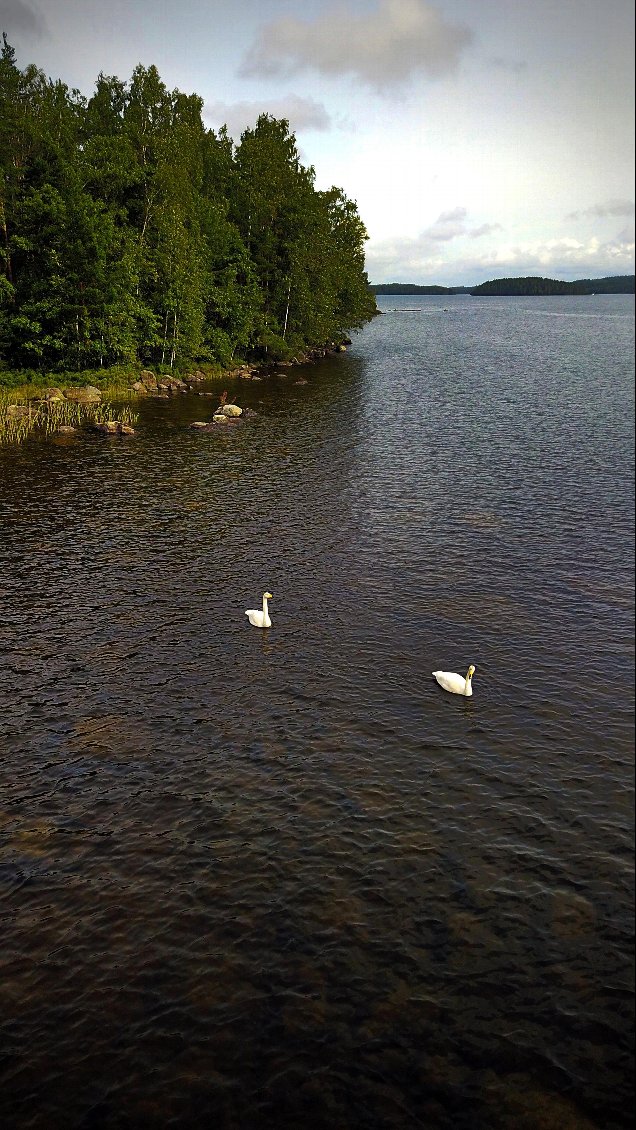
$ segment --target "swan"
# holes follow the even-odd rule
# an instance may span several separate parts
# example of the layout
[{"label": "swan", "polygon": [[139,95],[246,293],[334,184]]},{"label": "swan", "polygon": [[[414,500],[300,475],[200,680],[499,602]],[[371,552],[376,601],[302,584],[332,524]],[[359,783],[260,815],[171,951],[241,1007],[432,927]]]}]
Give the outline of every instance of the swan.
[{"label": "swan", "polygon": [[468,669],[467,674],[465,678],[456,673],[441,671],[435,671],[432,673],[440,686],[447,691],[453,693],[462,695],[466,697],[472,696],[472,677],[475,672],[475,666],[471,664]]},{"label": "swan", "polygon": [[262,611],[251,609],[245,612],[249,619],[250,623],[254,626],[261,628],[267,628],[271,627],[271,620],[268,613],[268,606],[267,601],[273,599],[272,594],[266,591],[263,595],[263,600]]}]

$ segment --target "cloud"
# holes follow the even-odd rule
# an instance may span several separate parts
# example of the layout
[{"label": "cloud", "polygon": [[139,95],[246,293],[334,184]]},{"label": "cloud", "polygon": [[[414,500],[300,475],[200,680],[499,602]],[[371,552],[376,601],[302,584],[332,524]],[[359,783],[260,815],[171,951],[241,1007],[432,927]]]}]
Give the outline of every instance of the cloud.
[{"label": "cloud", "polygon": [[313,20],[294,17],[282,18],[265,25],[246,56],[241,69],[242,75],[271,77],[295,74],[309,67],[332,76],[350,75],[379,91],[400,87],[414,75],[419,73],[438,78],[456,69],[462,54],[473,39],[472,32],[465,26],[450,23],[426,0],[377,0],[376,9],[367,15],[353,15],[349,5],[338,3]]},{"label": "cloud", "polygon": [[595,204],[585,210],[575,211],[568,214],[565,219],[579,219],[588,217],[599,218],[629,216],[633,216],[635,208],[634,202],[626,199],[614,199],[604,202]]},{"label": "cloud", "polygon": [[37,10],[22,0],[0,0],[0,32],[5,31],[9,37],[14,33],[24,33],[36,35],[42,35],[46,30],[46,24],[42,16]]},{"label": "cloud", "polygon": [[449,211],[441,213],[437,220],[419,236],[421,243],[429,241],[436,242],[446,242],[465,234],[466,230],[465,220],[466,216],[466,209],[461,206]]},{"label": "cloud", "polygon": [[245,129],[253,127],[261,114],[267,113],[278,119],[287,119],[293,132],[309,130],[326,131],[332,127],[331,118],[323,105],[313,99],[290,94],[286,97],[274,100],[244,101],[229,104],[222,102],[206,103],[204,107],[204,116],[217,127],[226,125],[231,137],[238,138]]},{"label": "cloud", "polygon": [[634,273],[634,238],[633,233],[626,230],[607,242],[593,236],[584,242],[568,237],[549,240],[492,246],[481,255],[444,255],[422,235],[413,240],[403,239],[387,240],[377,244],[369,243],[367,251],[367,268],[371,281],[398,281],[449,285],[472,284],[491,278],[535,276],[572,279]]},{"label": "cloud", "polygon": [[442,212],[433,223],[414,238],[399,237],[369,245],[369,256],[376,264],[404,262],[408,264],[429,263],[436,264],[440,261],[441,245],[450,243],[463,237],[478,238],[488,234],[503,230],[498,223],[486,223],[476,228],[471,228],[467,222],[468,213],[465,207],[458,206],[450,210]]},{"label": "cloud", "polygon": [[519,74],[523,72],[527,69],[527,63],[522,60],[515,60],[499,56],[494,56],[490,58],[489,63],[494,69],[515,74]]},{"label": "cloud", "polygon": [[503,230],[501,225],[498,223],[490,224],[492,223],[486,223],[476,228],[472,229],[468,233],[471,238],[479,238],[497,231]]}]

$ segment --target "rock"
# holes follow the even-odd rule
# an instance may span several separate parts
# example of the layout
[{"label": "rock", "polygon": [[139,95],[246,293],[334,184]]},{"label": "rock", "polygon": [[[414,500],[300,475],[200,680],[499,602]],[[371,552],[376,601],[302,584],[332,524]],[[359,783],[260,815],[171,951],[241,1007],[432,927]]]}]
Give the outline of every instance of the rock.
[{"label": "rock", "polygon": [[230,422],[229,417],[224,414],[214,414],[213,419],[214,423],[227,425]]},{"label": "rock", "polygon": [[117,420],[110,420],[95,424],[93,429],[104,435],[135,435],[134,428]]},{"label": "rock", "polygon": [[6,408],[6,413],[8,417],[15,418],[23,417],[29,415],[30,411],[28,406],[17,404],[8,404]]},{"label": "rock", "polygon": [[62,401],[64,398],[64,394],[61,388],[53,387],[44,390],[41,395],[41,399],[47,401]]},{"label": "rock", "polygon": [[195,421],[190,424],[190,428],[197,429],[203,429],[207,427],[207,422],[203,421]]},{"label": "rock", "polygon": [[146,387],[143,382],[139,380],[132,385],[132,389],[137,392],[145,392],[147,391]]},{"label": "rock", "polygon": [[58,434],[65,435],[75,434],[77,429],[75,427],[68,425],[63,425],[58,430]]},{"label": "rock", "polygon": [[348,351],[347,350],[347,346],[344,344],[339,344],[336,348],[336,352],[340,352],[339,353]]},{"label": "rock", "polygon": [[306,385],[309,383],[306,379],[302,378],[295,382],[296,385]]},{"label": "rock", "polygon": [[69,401],[81,404],[99,403],[101,400],[101,391],[90,384],[82,387],[70,388],[64,390],[64,397]]},{"label": "rock", "polygon": [[152,371],[146,370],[142,370],[139,376],[139,380],[146,388],[156,388],[158,383],[155,375]]},{"label": "rock", "polygon": [[238,417],[242,415],[242,409],[238,406],[234,404],[224,404],[221,410],[222,414],[228,417]]}]

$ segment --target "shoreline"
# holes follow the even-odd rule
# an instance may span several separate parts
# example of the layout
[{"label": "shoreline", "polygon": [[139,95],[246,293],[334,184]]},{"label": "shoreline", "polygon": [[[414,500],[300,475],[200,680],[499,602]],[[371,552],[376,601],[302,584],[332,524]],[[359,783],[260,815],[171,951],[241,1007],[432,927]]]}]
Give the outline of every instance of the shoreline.
[{"label": "shoreline", "polygon": [[122,407],[121,402],[137,402],[147,399],[168,399],[180,393],[213,397],[213,392],[201,392],[199,386],[210,383],[219,384],[236,380],[261,380],[283,369],[316,364],[325,357],[346,351],[352,340],[348,336],[338,342],[334,341],[300,352],[289,360],[241,363],[228,369],[212,367],[185,369],[179,374],[172,372],[164,373],[139,367],[122,372],[118,371],[116,381],[112,369],[100,379],[99,371],[91,370],[75,373],[42,374],[41,382],[30,381],[19,385],[0,385],[0,446],[18,445],[35,435],[70,434],[86,428],[106,434],[133,434],[138,417],[130,407]]},{"label": "shoreline", "polygon": [[147,367],[140,363],[128,366],[113,366],[103,370],[96,369],[52,371],[34,375],[25,380],[13,380],[26,375],[28,371],[9,371],[4,375],[0,369],[0,397],[8,401],[19,399],[36,399],[38,393],[51,387],[62,387],[75,388],[90,384],[113,393],[125,393],[139,390],[133,387],[143,373],[152,372],[158,381],[180,380],[187,384],[195,374],[208,380],[234,379],[238,376],[244,376],[249,372],[266,374],[272,370],[315,363],[327,356],[346,351],[351,342],[351,337],[345,336],[338,341],[310,347],[287,360],[241,361],[231,367],[221,369],[206,362],[201,366],[194,362],[189,366],[161,371],[162,366]]}]

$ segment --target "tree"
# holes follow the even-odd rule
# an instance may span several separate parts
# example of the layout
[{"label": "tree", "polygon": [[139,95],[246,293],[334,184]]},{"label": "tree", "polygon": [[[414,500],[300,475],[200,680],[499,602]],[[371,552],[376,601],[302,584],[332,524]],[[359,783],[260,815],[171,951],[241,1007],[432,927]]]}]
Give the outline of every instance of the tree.
[{"label": "tree", "polygon": [[338,189],[316,192],[314,168],[302,166],[289,122],[263,114],[236,147],[224,128],[216,134],[203,126],[201,98],[166,88],[155,67],[136,66],[129,83],[100,73],[89,101],[31,66],[21,72],[5,36],[0,59],[0,362],[30,367],[77,368],[134,360],[166,367],[183,366],[196,359],[229,364],[238,359],[282,357],[330,339],[372,316],[374,305],[364,272],[363,249],[366,233],[354,205]]}]

